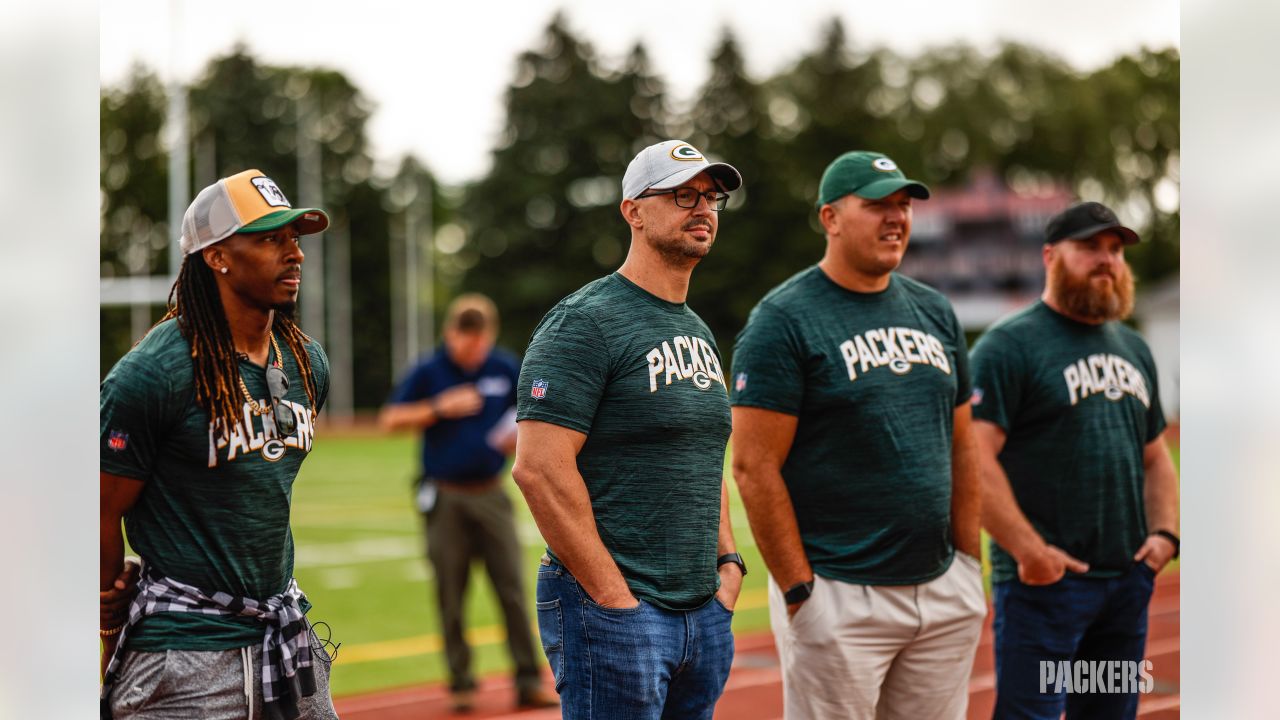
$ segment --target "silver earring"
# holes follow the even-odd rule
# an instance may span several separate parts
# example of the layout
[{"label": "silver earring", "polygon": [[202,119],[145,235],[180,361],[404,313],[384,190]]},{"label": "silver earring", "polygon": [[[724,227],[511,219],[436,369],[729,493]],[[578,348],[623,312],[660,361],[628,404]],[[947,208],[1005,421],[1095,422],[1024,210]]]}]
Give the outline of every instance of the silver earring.
[{"label": "silver earring", "polygon": [[223,267],[219,270],[224,275],[228,273],[228,269],[227,267]]}]

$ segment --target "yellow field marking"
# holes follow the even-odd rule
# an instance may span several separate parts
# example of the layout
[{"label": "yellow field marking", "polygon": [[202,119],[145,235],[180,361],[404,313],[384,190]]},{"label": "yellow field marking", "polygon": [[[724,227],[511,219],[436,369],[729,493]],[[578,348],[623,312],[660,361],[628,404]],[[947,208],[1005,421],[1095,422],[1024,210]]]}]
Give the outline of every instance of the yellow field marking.
[{"label": "yellow field marking", "polygon": [[[391,660],[442,652],[444,643],[438,634],[425,634],[411,637],[364,643],[343,643],[339,653],[338,664],[342,665]],[[504,643],[506,639],[505,629],[499,626],[487,626],[468,630],[465,637],[472,646],[494,645]],[[742,591],[734,611],[755,609],[767,606],[767,590],[762,588]]]}]

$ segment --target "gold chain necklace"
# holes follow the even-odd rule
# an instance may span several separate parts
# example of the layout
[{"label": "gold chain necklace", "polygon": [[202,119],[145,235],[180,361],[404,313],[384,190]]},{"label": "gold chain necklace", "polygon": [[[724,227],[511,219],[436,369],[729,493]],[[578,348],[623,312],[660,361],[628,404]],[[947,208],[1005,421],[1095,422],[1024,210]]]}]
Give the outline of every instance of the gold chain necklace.
[{"label": "gold chain necklace", "polygon": [[[271,412],[270,407],[264,407],[251,396],[241,374],[239,378],[239,386],[245,399],[248,403],[252,413],[259,416],[263,416]],[[273,364],[277,367],[282,368],[282,356],[280,348],[272,332],[270,338],[272,346],[275,352],[276,358]]]}]

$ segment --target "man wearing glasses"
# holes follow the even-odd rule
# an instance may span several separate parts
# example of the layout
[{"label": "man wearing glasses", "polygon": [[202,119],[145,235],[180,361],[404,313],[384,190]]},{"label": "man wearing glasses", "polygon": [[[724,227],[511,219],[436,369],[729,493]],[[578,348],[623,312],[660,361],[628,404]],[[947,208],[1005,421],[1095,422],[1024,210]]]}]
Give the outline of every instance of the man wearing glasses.
[{"label": "man wearing glasses", "polygon": [[733,654],[731,618],[745,568],[734,548],[721,469],[731,421],[721,357],[708,326],[685,304],[691,273],[715,242],[719,212],[742,180],[732,165],[709,162],[690,144],[672,139],[645,148],[631,162],[623,178],[620,211],[631,232],[630,252],[618,271],[586,285],[556,304],[536,328],[522,365],[517,396],[518,444],[513,474],[549,547],[538,571],[537,612],[542,644],[554,671],[565,718],[710,718],[727,678]]},{"label": "man wearing glasses", "polygon": [[292,322],[304,259],[299,237],[323,231],[330,221],[321,209],[292,207],[275,183],[255,169],[223,179],[201,191],[184,214],[180,244],[185,256],[171,295],[168,314],[109,372],[100,389],[100,589],[106,590],[120,572],[123,558],[122,522],[144,567],[126,622],[102,629],[104,673],[101,710],[104,718],[336,718],[328,690],[328,656],[317,648],[305,614],[311,606],[292,578],[294,553],[289,521],[292,484],[315,439],[315,420],[328,391],[328,363],[324,351]]},{"label": "man wearing glasses", "polygon": [[735,345],[733,360],[733,472],[770,577],[771,622],[783,667],[785,715],[790,720],[861,718],[964,718],[969,674],[986,608],[979,557],[980,498],[970,417],[966,339],[950,304],[939,292],[895,272],[909,243],[913,200],[930,197],[925,185],[906,178],[888,156],[859,150],[841,155],[828,166],[819,184],[818,215],[828,241],[823,259],[769,292],[753,310]]}]

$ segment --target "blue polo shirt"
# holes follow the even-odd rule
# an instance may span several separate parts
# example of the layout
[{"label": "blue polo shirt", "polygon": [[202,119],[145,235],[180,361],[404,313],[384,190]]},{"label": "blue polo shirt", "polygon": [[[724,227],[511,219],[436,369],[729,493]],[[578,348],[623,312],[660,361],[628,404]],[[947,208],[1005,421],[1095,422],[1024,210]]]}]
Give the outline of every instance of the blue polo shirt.
[{"label": "blue polo shirt", "polygon": [[519,360],[512,354],[495,348],[478,370],[468,373],[454,364],[441,344],[432,355],[419,362],[393,392],[388,402],[393,404],[425,400],[453,387],[464,384],[474,384],[484,400],[482,412],[469,417],[442,420],[424,430],[421,448],[423,475],[456,482],[479,481],[495,476],[505,466],[506,456],[488,445],[486,437],[506,412],[515,406],[515,392],[519,371]]}]

